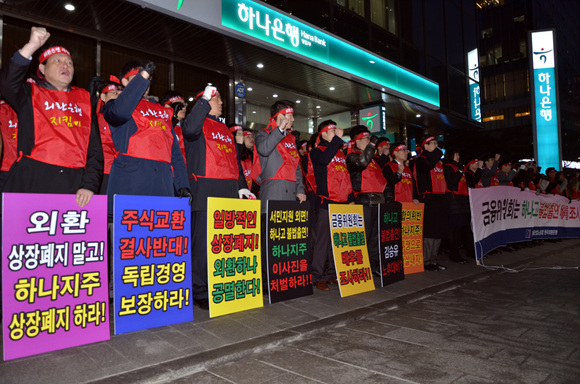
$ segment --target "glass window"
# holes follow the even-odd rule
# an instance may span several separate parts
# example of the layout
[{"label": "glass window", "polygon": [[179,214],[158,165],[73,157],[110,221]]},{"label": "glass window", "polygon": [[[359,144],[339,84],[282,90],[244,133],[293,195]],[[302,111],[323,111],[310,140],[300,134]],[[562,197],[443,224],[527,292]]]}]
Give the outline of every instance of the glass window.
[{"label": "glass window", "polygon": [[466,59],[463,48],[464,47],[463,40],[462,19],[460,10],[454,5],[447,3],[446,6],[446,28],[447,54],[448,64],[453,66],[458,69],[464,71],[466,66]]},{"label": "glass window", "polygon": [[426,49],[429,54],[437,58],[438,60],[445,61],[445,44],[444,33],[445,29],[444,24],[443,0],[430,0],[425,2],[425,23]]},{"label": "glass window", "polygon": [[363,48],[369,49],[369,23],[357,17],[350,12],[340,7],[336,7],[334,13],[334,33],[343,38]]},{"label": "glass window", "polygon": [[413,45],[418,49],[422,51],[424,48],[424,33],[423,10],[423,5],[422,1],[416,0],[411,1],[404,1],[399,3],[400,11],[400,30],[402,38]]},{"label": "glass window", "polygon": [[363,17],[365,16],[365,11],[364,0],[349,0],[348,3],[348,8],[352,11]]},{"label": "glass window", "polygon": [[371,21],[384,29],[387,29],[386,5],[386,0],[371,0],[370,5]]},{"label": "glass window", "polygon": [[395,0],[370,0],[371,21],[379,26],[384,29],[385,29],[394,34],[396,34],[396,27],[395,4]]}]

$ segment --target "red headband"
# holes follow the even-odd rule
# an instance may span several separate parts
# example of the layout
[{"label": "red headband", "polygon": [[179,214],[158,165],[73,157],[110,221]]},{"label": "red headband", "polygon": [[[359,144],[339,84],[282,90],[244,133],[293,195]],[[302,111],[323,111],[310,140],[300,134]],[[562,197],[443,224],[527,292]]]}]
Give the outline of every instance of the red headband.
[{"label": "red headband", "polygon": [[253,133],[250,131],[245,131],[243,135],[244,137],[247,136],[253,136]]},{"label": "red headband", "polygon": [[384,141],[377,145],[377,148],[380,148],[387,145],[388,143],[390,146],[390,142],[388,141]]},{"label": "red headband", "polygon": [[470,168],[468,167],[473,164],[478,162],[478,159],[473,159],[473,160],[469,162],[466,164],[466,168]]},{"label": "red headband", "polygon": [[230,132],[235,133],[233,132],[240,131],[243,129],[241,125],[235,125],[229,128]]},{"label": "red headband", "polygon": [[337,128],[335,124],[330,124],[326,126],[321,129],[319,133],[320,134],[327,131],[334,129],[336,129]]},{"label": "red headband", "polygon": [[321,136],[322,133],[337,128],[335,124],[330,124],[324,127],[320,130],[315,143],[315,147],[318,147],[318,145],[322,137]]},{"label": "red headband", "polygon": [[103,89],[101,92],[101,94],[105,94],[112,91],[119,90],[120,88],[120,86],[116,84],[110,84],[103,88]]},{"label": "red headband", "polygon": [[51,47],[45,50],[39,57],[39,62],[41,63],[45,62],[48,58],[55,54],[65,54],[69,56],[70,57],[71,55],[69,51],[65,48],[61,46],[54,46],[56,47]]},{"label": "red headband", "polygon": [[431,136],[432,137],[429,137],[423,141],[422,145],[421,145],[422,147],[429,143],[431,141],[435,140],[435,137]]},{"label": "red headband", "polygon": [[132,76],[134,76],[139,73],[140,68],[134,68],[123,76],[123,79],[127,79]]},{"label": "red headband", "polygon": [[293,115],[294,111],[292,107],[288,107],[279,111],[270,118],[272,119],[276,119],[276,117],[280,114],[284,114],[284,115],[292,113]]},{"label": "red headband", "polygon": [[363,139],[365,137],[371,136],[369,132],[362,132],[353,139],[355,141]]},{"label": "red headband", "polygon": [[407,149],[407,146],[403,144],[401,144],[399,145],[392,150],[393,153],[400,150]]},{"label": "red headband", "polygon": [[302,150],[302,148],[306,148],[308,144],[308,142],[304,142],[300,147]]},{"label": "red headband", "polygon": [[184,101],[183,97],[179,96],[175,96],[171,98],[164,104],[171,104],[175,102],[181,101],[185,102]]},{"label": "red headband", "polygon": [[[196,100],[197,99],[203,95],[205,91],[205,88],[204,90],[199,92],[196,96]],[[219,95],[219,91],[216,90],[216,91],[215,95]]]}]

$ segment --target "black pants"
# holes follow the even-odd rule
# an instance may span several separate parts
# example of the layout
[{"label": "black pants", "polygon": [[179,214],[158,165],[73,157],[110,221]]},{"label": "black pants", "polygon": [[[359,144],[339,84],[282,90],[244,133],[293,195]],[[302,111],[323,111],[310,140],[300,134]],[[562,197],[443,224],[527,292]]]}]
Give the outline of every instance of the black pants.
[{"label": "black pants", "polygon": [[208,299],[208,289],[207,240],[207,211],[192,211],[191,239],[192,259],[192,277],[193,299]]},{"label": "black pants", "polygon": [[329,212],[327,208],[319,208],[317,213],[316,230],[316,237],[313,250],[312,273],[312,282],[331,280],[337,279],[333,255],[331,234],[329,224]]}]

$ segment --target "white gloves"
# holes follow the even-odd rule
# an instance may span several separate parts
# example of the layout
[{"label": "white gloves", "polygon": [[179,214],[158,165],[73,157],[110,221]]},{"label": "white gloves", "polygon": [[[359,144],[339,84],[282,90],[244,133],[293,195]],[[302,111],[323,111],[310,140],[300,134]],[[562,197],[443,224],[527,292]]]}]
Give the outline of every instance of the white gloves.
[{"label": "white gloves", "polygon": [[255,200],[256,198],[256,196],[247,189],[245,188],[238,190],[239,198],[241,199],[245,198],[244,197],[248,199]]},{"label": "white gloves", "polygon": [[217,94],[217,88],[210,85],[206,86],[206,87],[202,96],[204,97],[209,101],[211,98]]}]

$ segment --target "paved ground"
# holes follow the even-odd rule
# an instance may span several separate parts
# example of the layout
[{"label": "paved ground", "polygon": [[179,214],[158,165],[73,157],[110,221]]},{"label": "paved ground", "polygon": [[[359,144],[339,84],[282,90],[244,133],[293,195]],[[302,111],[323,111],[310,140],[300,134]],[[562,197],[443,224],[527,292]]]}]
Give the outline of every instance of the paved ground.
[{"label": "paved ground", "polygon": [[[514,273],[489,270],[473,264],[461,265],[447,263],[449,270],[408,275],[405,280],[375,291],[341,299],[336,285],[328,292],[317,291],[311,296],[209,320],[206,313],[195,309],[195,321],[116,336],[107,341],[7,362],[0,363],[0,383],[274,383],[339,383],[346,382],[383,383],[577,383],[580,376],[580,272],[576,269],[537,269]],[[579,265],[579,240],[566,240],[489,257],[485,262],[489,265],[505,265],[513,268],[558,266],[575,267]]]}]

